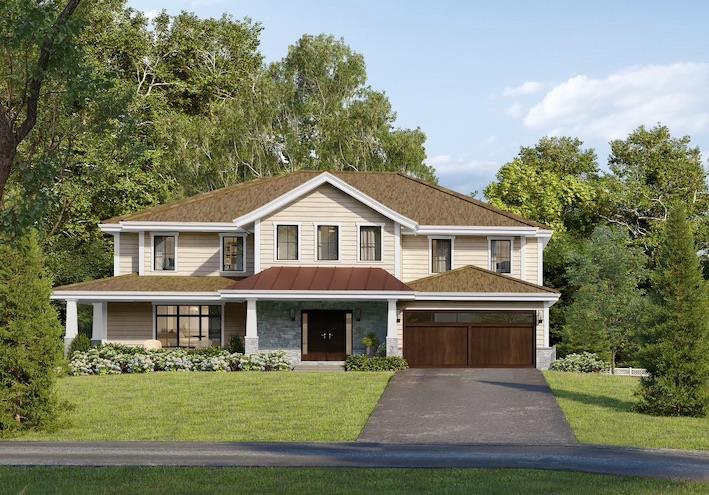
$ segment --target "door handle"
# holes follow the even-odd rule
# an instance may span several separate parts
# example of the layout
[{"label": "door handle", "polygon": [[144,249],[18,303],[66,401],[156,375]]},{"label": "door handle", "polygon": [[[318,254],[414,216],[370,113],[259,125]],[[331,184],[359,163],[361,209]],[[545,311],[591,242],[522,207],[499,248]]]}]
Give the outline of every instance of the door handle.
[{"label": "door handle", "polygon": [[327,333],[322,333],[321,336],[324,340],[325,339],[327,335]]}]

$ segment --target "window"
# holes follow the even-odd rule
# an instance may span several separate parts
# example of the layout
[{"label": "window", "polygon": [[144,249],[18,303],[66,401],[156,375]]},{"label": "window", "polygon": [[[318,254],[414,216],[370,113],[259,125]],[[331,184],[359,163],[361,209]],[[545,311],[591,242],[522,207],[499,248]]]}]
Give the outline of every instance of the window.
[{"label": "window", "polygon": [[452,247],[452,239],[431,239],[431,273],[440,273],[452,270],[451,269]]},{"label": "window", "polygon": [[277,260],[298,260],[299,255],[298,250],[298,246],[299,242],[298,237],[298,225],[277,225]]},{"label": "window", "polygon": [[161,343],[163,347],[195,347],[199,341],[209,340],[212,345],[217,346],[221,345],[221,307],[213,305],[191,305],[187,306],[159,305],[156,308],[156,337]]},{"label": "window", "polygon": [[153,237],[154,241],[154,262],[153,269],[156,271],[175,271],[175,256],[176,236],[172,235],[156,235]]},{"label": "window", "polygon": [[491,270],[498,273],[511,273],[511,240],[491,240]]},{"label": "window", "polygon": [[244,236],[222,236],[222,271],[227,272],[244,272]]},{"label": "window", "polygon": [[381,261],[382,257],[382,230],[381,226],[360,226],[360,261]]},{"label": "window", "polygon": [[317,260],[338,260],[339,226],[317,226]]}]

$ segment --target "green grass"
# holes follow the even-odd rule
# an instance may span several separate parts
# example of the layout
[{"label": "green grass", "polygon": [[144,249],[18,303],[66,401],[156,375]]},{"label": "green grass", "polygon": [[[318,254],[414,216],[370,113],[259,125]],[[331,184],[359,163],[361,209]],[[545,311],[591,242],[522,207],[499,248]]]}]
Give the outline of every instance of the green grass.
[{"label": "green grass", "polygon": [[405,469],[339,469],[235,468],[145,468],[113,467],[109,468],[69,467],[1,467],[0,472],[4,493],[49,494],[166,494],[280,493],[285,494],[371,494],[376,493],[399,494],[422,493],[453,494],[530,494],[571,493],[575,495],[634,494],[707,494],[709,485],[565,472],[521,470]]},{"label": "green grass", "polygon": [[74,406],[63,416],[60,428],[53,432],[32,432],[14,438],[23,440],[109,441],[114,440],[213,441],[344,441],[356,439],[392,375],[388,372],[374,373],[294,373],[290,372],[188,373],[176,373],[70,377],[59,379],[59,395]]},{"label": "green grass", "polygon": [[584,374],[553,372],[545,372],[545,376],[557,399],[578,440],[583,443],[619,445],[652,448],[665,448],[699,450],[709,450],[709,418],[656,417],[633,412],[632,407],[635,399],[633,395],[639,384],[639,379],[635,378],[594,374]]}]

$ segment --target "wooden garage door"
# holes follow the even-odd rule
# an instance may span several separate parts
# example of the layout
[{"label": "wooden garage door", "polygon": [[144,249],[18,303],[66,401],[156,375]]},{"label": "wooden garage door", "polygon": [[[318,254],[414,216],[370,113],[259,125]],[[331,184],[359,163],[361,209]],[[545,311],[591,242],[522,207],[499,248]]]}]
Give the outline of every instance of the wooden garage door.
[{"label": "wooden garage door", "polygon": [[[418,318],[405,318],[403,350],[405,358],[411,367],[535,367],[535,341],[534,328],[531,322],[525,325],[502,325],[494,326],[490,324],[480,325],[458,322],[434,323],[435,318],[430,318],[430,322],[426,323],[426,316],[418,312]],[[504,315],[500,315],[500,320],[505,320]]]}]

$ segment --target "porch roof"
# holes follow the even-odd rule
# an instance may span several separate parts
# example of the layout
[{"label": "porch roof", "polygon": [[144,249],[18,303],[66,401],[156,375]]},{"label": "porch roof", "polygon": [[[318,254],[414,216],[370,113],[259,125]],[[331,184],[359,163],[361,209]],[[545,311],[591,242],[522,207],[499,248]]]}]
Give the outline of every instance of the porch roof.
[{"label": "porch roof", "polygon": [[407,284],[416,292],[437,293],[479,293],[512,294],[516,293],[529,294],[558,295],[558,292],[550,288],[528,282],[471,265],[467,265],[450,271],[411,281]]},{"label": "porch roof", "polygon": [[381,268],[361,267],[288,267],[281,266],[269,268],[257,274],[236,282],[226,290],[231,291],[353,291],[394,292],[412,292],[412,289],[389,273]]},{"label": "porch roof", "polygon": [[54,293],[59,294],[63,292],[195,292],[217,292],[234,284],[240,278],[233,278],[217,276],[176,276],[172,275],[140,276],[136,273],[118,276],[61,286],[54,288]]}]

